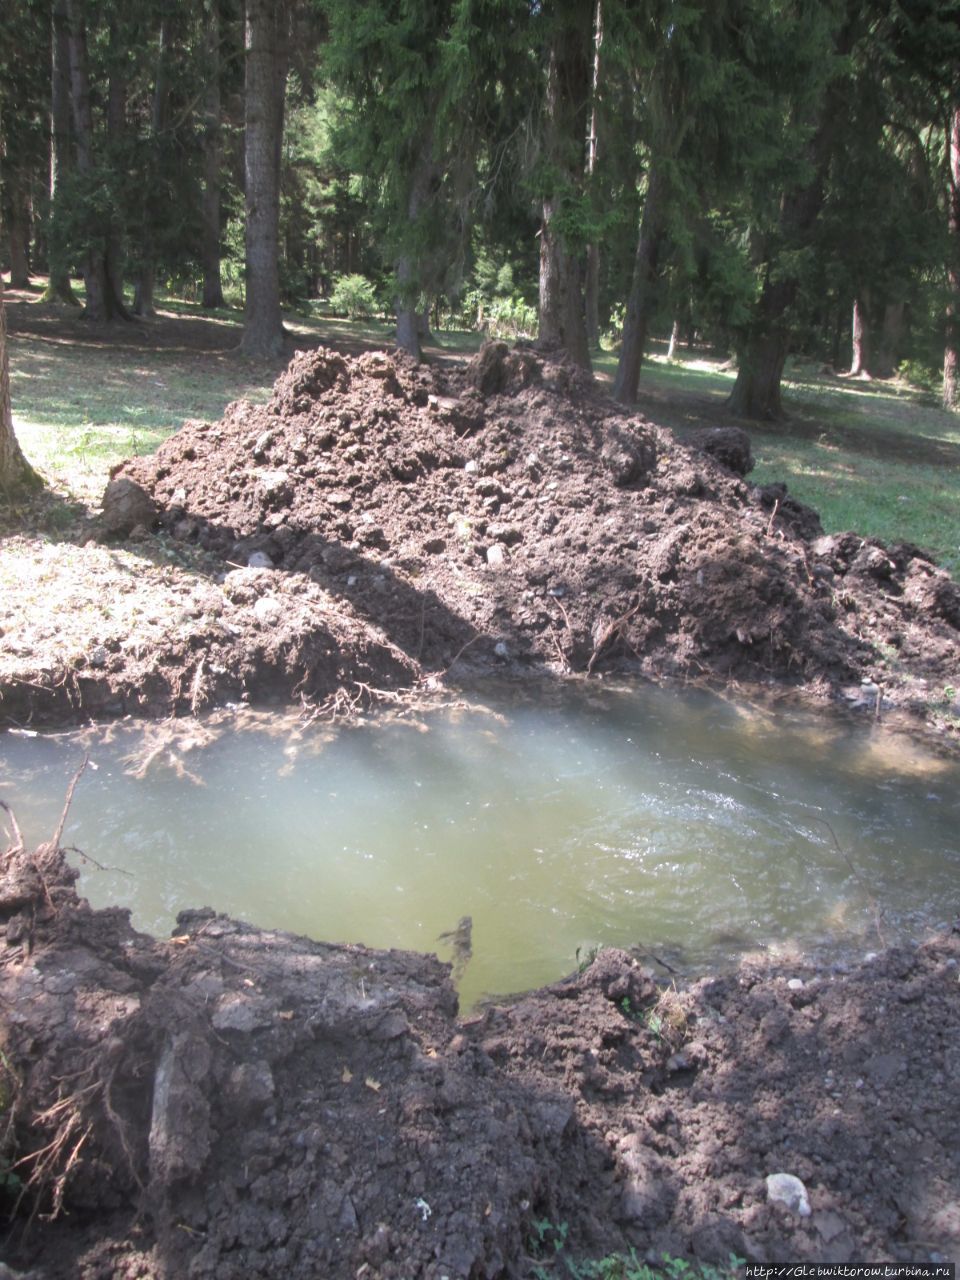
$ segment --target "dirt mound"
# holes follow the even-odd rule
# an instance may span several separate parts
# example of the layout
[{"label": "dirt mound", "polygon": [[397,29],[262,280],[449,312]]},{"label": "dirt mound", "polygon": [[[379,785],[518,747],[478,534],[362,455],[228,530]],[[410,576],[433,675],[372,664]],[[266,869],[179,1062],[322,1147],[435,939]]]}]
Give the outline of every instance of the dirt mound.
[{"label": "dirt mound", "polygon": [[[572,1258],[626,1248],[725,1262],[729,1252],[766,1262],[931,1261],[960,1249],[956,1195],[960,1134],[956,1110],[941,1106],[960,1084],[954,1047],[960,1027],[957,934],[877,957],[855,972],[748,968],[683,990],[661,991],[636,958],[604,951],[577,976],[458,1022],[449,969],[434,958],[319,943],[238,923],[205,909],[181,914],[177,935],[164,943],[135,933],[123,910],[93,911],[74,894],[73,876],[55,842],[35,854],[8,852],[0,879],[0,994],[7,1012],[2,1062],[8,1126],[2,1164],[6,1193],[25,1183],[10,1260],[40,1280],[187,1277],[215,1279],[521,1277],[553,1262],[561,1245]],[[777,1172],[803,1179],[810,1213],[792,1212],[770,1201],[766,1178]],[[24,1231],[30,1211],[55,1219]]]},{"label": "dirt mound", "polygon": [[238,566],[256,565],[306,577],[355,609],[388,642],[425,670],[448,670],[453,664],[543,666],[562,671],[640,670],[648,674],[786,680],[836,688],[872,680],[886,692],[926,695],[922,680],[942,687],[957,671],[960,591],[920,550],[846,535],[823,539],[816,515],[777,486],[758,488],[736,474],[749,466],[749,444],[740,438],[704,440],[701,451],[680,445],[669,432],[621,409],[571,367],[491,343],[464,370],[436,371],[376,352],[353,358],[322,350],[297,353],[266,406],[235,403],[218,424],[188,423],[153,456],[124,464],[121,475],[136,481],[161,508],[167,531]]}]

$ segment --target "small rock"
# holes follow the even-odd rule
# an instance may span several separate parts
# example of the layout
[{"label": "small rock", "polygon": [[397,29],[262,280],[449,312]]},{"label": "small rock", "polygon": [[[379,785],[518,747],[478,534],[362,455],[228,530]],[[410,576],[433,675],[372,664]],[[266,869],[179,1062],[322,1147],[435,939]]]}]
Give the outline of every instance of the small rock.
[{"label": "small rock", "polygon": [[89,665],[96,668],[103,668],[107,665],[108,657],[107,650],[102,646],[96,646],[89,654],[87,660]]},{"label": "small rock", "polygon": [[237,1110],[248,1112],[256,1112],[262,1109],[272,1101],[275,1093],[274,1079],[268,1063],[262,1060],[242,1063],[232,1069],[227,1085],[227,1096]]},{"label": "small rock", "polygon": [[496,568],[504,565],[506,558],[506,549],[500,544],[495,544],[487,548],[486,553],[486,559],[488,566]]},{"label": "small rock", "polygon": [[256,600],[253,607],[253,611],[257,620],[261,625],[268,626],[276,625],[280,620],[283,611],[281,603],[274,596],[265,596]]},{"label": "small rock", "polygon": [[801,1217],[810,1217],[811,1209],[806,1188],[803,1182],[796,1176],[784,1173],[776,1173],[767,1176],[766,1181],[767,1198],[770,1203],[780,1204]]},{"label": "small rock", "polygon": [[155,522],[158,514],[156,505],[144,488],[129,478],[122,476],[109,481],[103,496],[100,522],[104,531],[109,534],[122,537],[131,533],[134,528],[141,525],[150,528]]},{"label": "small rock", "polygon": [[494,652],[496,656],[505,659],[509,657],[509,649],[506,643],[501,640],[494,645]]},{"label": "small rock", "polygon": [[802,979],[794,977],[788,980],[786,986],[793,991],[798,991],[803,989],[804,983]]},{"label": "small rock", "polygon": [[273,1013],[271,1007],[262,999],[231,993],[223,997],[212,1014],[211,1021],[214,1028],[220,1031],[235,1031],[245,1033],[270,1026],[273,1021]]},{"label": "small rock", "polygon": [[256,550],[249,553],[247,560],[247,567],[255,569],[272,569],[275,567],[274,562],[270,555],[261,550]]},{"label": "small rock", "polygon": [[478,470],[478,464],[475,460],[471,459],[464,464],[464,471],[468,474],[475,474]]}]

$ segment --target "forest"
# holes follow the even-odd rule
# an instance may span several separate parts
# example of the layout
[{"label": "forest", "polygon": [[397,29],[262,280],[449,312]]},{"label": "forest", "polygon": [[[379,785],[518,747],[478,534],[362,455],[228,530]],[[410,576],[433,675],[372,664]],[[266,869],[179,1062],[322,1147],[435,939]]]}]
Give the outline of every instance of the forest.
[{"label": "forest", "polygon": [[72,280],[82,277],[84,314],[93,322],[122,324],[152,314],[157,283],[208,307],[244,305],[243,352],[274,355],[283,343],[281,306],[323,295],[349,315],[394,314],[397,344],[416,355],[431,324],[476,327],[497,336],[534,337],[588,369],[603,337],[618,350],[614,396],[634,403],[648,334],[709,344],[737,362],[729,409],[740,416],[772,420],[781,414],[780,385],[787,354],[801,352],[855,376],[889,377],[901,368],[939,387],[944,405],[956,407],[960,278],[960,8],[955,0],[721,0],[717,3],[547,0],[281,0],[188,0],[8,0],[0,17],[0,156],[2,249],[14,288],[42,271],[51,297],[76,304]]}]

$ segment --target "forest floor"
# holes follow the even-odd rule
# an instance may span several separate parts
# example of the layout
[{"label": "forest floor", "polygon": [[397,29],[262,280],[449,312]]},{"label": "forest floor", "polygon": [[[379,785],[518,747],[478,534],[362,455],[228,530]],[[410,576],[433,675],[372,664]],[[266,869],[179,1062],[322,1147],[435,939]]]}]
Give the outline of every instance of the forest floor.
[{"label": "forest floor", "polygon": [[[91,912],[75,895],[55,837],[46,849],[8,853],[0,879],[2,1058],[11,1167],[45,1214],[63,1204],[69,1213],[11,1242],[10,1260],[44,1280],[60,1277],[470,1277],[632,1274],[564,1262],[628,1250],[722,1264],[731,1252],[758,1262],[927,1262],[960,1254],[960,1177],[957,1115],[942,1102],[956,1091],[960,940],[954,933],[880,955],[852,969],[757,964],[671,992],[626,954],[605,952],[571,980],[459,1020],[447,969],[432,958],[307,942],[199,913],[182,917],[173,941],[133,935],[124,911]],[[749,482],[749,441],[702,406],[707,432],[682,443],[663,421],[684,408],[627,413],[567,364],[504,346],[423,366],[370,350],[317,350],[309,334],[287,369],[245,366],[226,347],[237,331],[182,316],[105,338],[13,301],[15,392],[50,378],[77,426],[129,341],[138,379],[110,393],[150,408],[138,430],[165,433],[166,368],[200,362],[190,420],[156,449],[122,465],[102,515],[65,493],[9,513],[0,554],[0,712],[16,727],[109,715],[195,713],[224,702],[293,701],[330,718],[488,673],[587,679],[611,673],[723,683],[839,703],[884,721],[902,713],[956,747],[960,669],[960,588],[917,546],[848,533],[823,535],[817,515],[777,485]],[[278,372],[274,393],[218,410],[212,384],[243,373],[252,387]],[[809,1199],[789,1210],[771,1201],[766,1176],[783,1171],[803,1179]],[[75,377],[57,381],[57,359],[83,341]]]}]

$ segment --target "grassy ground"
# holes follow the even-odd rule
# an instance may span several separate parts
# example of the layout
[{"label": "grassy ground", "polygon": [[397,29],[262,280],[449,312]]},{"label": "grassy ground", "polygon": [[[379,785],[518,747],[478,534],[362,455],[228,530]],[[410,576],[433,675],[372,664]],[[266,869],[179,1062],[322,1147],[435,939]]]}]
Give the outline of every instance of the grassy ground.
[{"label": "grassy ground", "polygon": [[[897,383],[846,381],[807,365],[789,367],[783,391],[788,421],[771,427],[747,423],[757,464],[750,478],[758,483],[785,480],[792,494],[818,510],[826,531],[850,529],[889,541],[908,540],[928,549],[956,576],[960,576],[960,416],[945,412],[928,394]],[[694,359],[669,364],[656,353],[645,363],[641,379],[641,409],[651,417],[682,432],[703,425],[726,421],[723,404],[733,385],[735,373],[721,371],[718,362]],[[609,353],[596,360],[597,372],[612,377],[617,360]]]},{"label": "grassy ground", "polygon": [[[159,320],[103,333],[87,328],[67,309],[38,306],[39,292],[10,295],[10,348],[15,426],[24,451],[55,489],[69,498],[95,505],[112,465],[133,454],[151,451],[187,417],[219,418],[228,402],[239,397],[264,399],[284,362],[253,362],[237,354],[242,316],[229,309],[211,315],[188,303],[164,298]],[[794,495],[818,509],[827,530],[853,529],[888,540],[908,539],[930,549],[955,575],[960,574],[960,417],[945,413],[920,392],[897,384],[846,382],[808,367],[790,369],[784,393],[790,419],[775,428],[750,427],[758,467],[750,478],[763,482],[785,479]],[[689,358],[669,365],[656,350],[643,367],[640,410],[681,433],[699,426],[726,421],[723,405],[734,378],[714,361]],[[348,322],[315,307],[286,317],[287,326],[298,346],[327,341],[348,350],[390,345],[391,327],[379,321]],[[454,357],[470,354],[480,343],[475,333],[438,333],[428,349],[431,355]],[[605,352],[594,361],[602,381],[611,379],[617,357]]]}]

